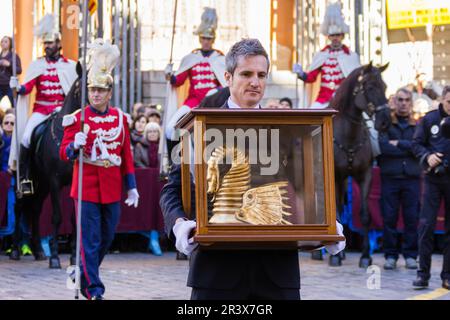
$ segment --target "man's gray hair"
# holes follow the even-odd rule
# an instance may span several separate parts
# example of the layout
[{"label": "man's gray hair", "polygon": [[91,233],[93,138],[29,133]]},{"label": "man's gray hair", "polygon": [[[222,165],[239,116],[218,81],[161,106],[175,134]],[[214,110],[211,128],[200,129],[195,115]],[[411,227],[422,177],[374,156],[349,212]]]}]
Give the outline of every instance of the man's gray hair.
[{"label": "man's gray hair", "polygon": [[270,63],[268,55],[266,51],[258,39],[243,39],[233,45],[227,54],[225,59],[226,67],[226,71],[232,75],[237,67],[239,57],[243,57],[245,58],[250,56],[254,56],[261,55],[265,57],[267,61],[268,66],[267,71],[269,70]]},{"label": "man's gray hair", "polygon": [[412,91],[405,87],[401,87],[403,88],[399,88],[396,92],[396,95],[401,92],[407,95],[412,99],[413,94]]}]

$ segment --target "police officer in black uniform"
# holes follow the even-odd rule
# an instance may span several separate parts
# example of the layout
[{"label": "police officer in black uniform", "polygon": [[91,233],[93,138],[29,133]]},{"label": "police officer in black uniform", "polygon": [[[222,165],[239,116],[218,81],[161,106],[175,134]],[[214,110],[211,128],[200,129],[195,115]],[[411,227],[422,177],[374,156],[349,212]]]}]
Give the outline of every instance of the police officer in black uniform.
[{"label": "police officer in black uniform", "polygon": [[443,266],[441,274],[442,284],[443,288],[450,290],[450,167],[449,169],[450,157],[450,86],[446,86],[443,91],[442,96],[442,101],[438,109],[427,113],[417,126],[413,141],[412,148],[414,153],[420,160],[420,162],[425,170],[425,187],[423,201],[423,206],[420,215],[418,234],[419,238],[419,268],[417,274],[417,279],[413,282],[413,286],[419,288],[427,288],[430,277],[431,260],[433,249],[433,238],[438,210],[443,197],[445,201],[445,237],[444,241],[445,245],[443,252]]}]

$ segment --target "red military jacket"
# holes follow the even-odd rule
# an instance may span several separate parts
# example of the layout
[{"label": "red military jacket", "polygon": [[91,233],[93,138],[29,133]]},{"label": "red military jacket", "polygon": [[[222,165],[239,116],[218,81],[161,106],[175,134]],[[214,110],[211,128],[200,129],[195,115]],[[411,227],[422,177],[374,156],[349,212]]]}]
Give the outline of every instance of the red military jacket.
[{"label": "red military jacket", "polygon": [[[214,89],[220,88],[221,84],[214,73],[212,66],[210,63],[210,59],[214,59],[218,55],[223,55],[219,50],[213,50],[211,56],[206,56],[202,58],[200,62],[194,65],[187,70],[171,78],[171,83],[174,87],[178,87],[184,84],[187,79],[189,79],[190,86],[188,96],[183,104],[188,106],[191,108],[197,107],[209,92]],[[200,50],[194,50],[192,54],[202,55]]]},{"label": "red military jacket", "polygon": [[350,51],[344,44],[341,49],[337,50],[331,50],[330,46],[326,46],[322,51],[329,51],[329,56],[326,60],[321,67],[307,73],[306,76],[305,82],[310,83],[315,82],[319,74],[321,75],[321,83],[319,92],[316,101],[322,103],[327,103],[332,99],[333,95],[345,78],[345,76],[340,67],[338,61],[337,56],[340,54],[344,54],[348,55]]},{"label": "red military jacket", "polygon": [[[102,114],[89,105],[85,109],[85,120],[84,131],[87,135],[87,141],[84,151],[82,197],[83,201],[105,204],[117,202],[121,200],[123,177],[126,177],[127,189],[136,188],[128,122],[128,117],[119,109],[111,106]],[[71,197],[78,200],[78,177],[79,171],[78,150],[74,150],[74,138],[76,133],[80,131],[81,113],[79,109],[75,113],[65,116],[63,120],[64,134],[60,149],[60,158],[65,161],[75,160],[71,192]]]},{"label": "red military jacket", "polygon": [[[46,115],[51,114],[55,108],[63,106],[65,95],[59,79],[56,67],[56,61],[52,61],[47,59],[45,61],[46,65],[45,72],[27,83],[23,84],[23,88],[20,93],[23,94],[29,94],[35,86],[37,91],[36,96],[36,100],[33,107],[33,112],[37,112]],[[61,55],[60,60],[67,63],[69,61]]]}]

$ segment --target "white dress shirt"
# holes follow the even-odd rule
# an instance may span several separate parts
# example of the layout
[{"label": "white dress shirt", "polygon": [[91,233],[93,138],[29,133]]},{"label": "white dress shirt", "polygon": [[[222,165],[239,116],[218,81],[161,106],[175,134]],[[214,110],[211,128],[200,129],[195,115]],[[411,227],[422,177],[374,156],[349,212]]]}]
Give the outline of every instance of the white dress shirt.
[{"label": "white dress shirt", "polygon": [[[230,110],[231,109],[239,109],[242,108],[231,99],[231,95],[228,99],[227,103]],[[259,103],[257,109],[261,109],[261,105]]]}]

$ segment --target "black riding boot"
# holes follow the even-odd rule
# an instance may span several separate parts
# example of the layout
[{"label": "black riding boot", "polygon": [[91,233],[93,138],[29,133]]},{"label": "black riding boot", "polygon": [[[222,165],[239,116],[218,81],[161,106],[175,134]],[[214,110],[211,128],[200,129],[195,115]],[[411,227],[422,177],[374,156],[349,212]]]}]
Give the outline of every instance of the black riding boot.
[{"label": "black riding boot", "polygon": [[30,179],[30,173],[31,159],[30,150],[22,145],[21,145],[19,165],[20,169],[20,184],[19,191],[23,195],[32,195],[34,192],[33,187],[33,183]]}]

